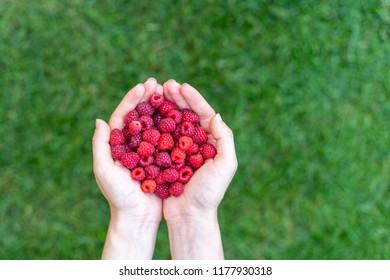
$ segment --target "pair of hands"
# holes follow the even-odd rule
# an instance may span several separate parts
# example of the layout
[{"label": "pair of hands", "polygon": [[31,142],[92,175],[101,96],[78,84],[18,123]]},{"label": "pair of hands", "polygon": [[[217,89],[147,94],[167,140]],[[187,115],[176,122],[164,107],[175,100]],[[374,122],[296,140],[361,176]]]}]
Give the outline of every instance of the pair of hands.
[{"label": "pair of hands", "polygon": [[[128,92],[111,116],[108,124],[102,120],[96,120],[96,127],[92,142],[95,177],[101,191],[109,203],[111,212],[111,218],[102,258],[107,259],[152,259],[158,226],[163,216],[167,222],[172,258],[177,259],[223,259],[222,245],[217,218],[217,208],[237,169],[237,162],[234,145],[233,133],[196,89],[187,84],[181,85],[173,80],[169,80],[162,87],[154,78],[150,78],[144,83],[139,84]],[[153,194],[147,194],[143,193],[138,182],[132,179],[129,170],[122,166],[120,162],[112,160],[109,142],[110,133],[113,128],[123,129],[123,119],[128,112],[136,107],[138,103],[145,101],[155,92],[176,103],[179,109],[189,108],[199,115],[201,124],[210,135],[209,139],[217,148],[216,158],[207,160],[186,185],[184,193],[179,197],[171,197],[163,201]]]}]

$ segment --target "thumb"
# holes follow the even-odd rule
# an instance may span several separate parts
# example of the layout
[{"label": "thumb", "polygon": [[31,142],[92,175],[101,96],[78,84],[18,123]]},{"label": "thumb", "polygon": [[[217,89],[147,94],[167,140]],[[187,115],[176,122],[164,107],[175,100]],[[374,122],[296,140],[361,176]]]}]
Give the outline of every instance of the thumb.
[{"label": "thumb", "polygon": [[222,171],[226,171],[227,170],[233,173],[237,170],[237,161],[234,143],[234,137],[232,131],[221,118],[220,114],[216,114],[210,121],[210,131],[212,136],[216,141],[217,156],[214,159],[214,163],[217,168]]},{"label": "thumb", "polygon": [[113,164],[114,162],[111,156],[111,149],[109,143],[110,136],[111,130],[108,124],[104,120],[96,119],[96,126],[94,134],[92,140],[92,150],[93,154],[94,168],[95,172],[100,172],[106,170],[109,166]]}]

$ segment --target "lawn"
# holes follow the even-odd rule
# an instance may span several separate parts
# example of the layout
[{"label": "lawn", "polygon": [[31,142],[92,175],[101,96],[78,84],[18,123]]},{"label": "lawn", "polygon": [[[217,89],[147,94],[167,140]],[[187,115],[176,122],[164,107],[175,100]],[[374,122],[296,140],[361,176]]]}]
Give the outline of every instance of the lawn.
[{"label": "lawn", "polygon": [[[226,259],[390,259],[390,83],[390,2],[369,0],[321,1],[254,0],[244,1],[100,1],[88,0],[54,1],[48,0],[26,1],[0,0],[0,259],[99,259],[105,238],[109,217],[108,205],[97,187],[92,170],[91,141],[96,117],[107,120],[128,89],[152,76],[162,83],[170,78],[189,83],[198,89],[234,131],[239,168],[219,209],[219,217]],[[154,259],[170,259],[166,223],[162,222],[158,235]]]}]

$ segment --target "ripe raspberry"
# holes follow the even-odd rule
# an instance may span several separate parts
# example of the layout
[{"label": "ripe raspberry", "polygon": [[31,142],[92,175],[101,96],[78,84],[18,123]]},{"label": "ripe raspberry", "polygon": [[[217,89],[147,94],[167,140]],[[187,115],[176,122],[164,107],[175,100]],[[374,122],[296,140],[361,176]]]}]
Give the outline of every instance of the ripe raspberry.
[{"label": "ripe raspberry", "polygon": [[154,158],[151,154],[151,156],[144,156],[140,157],[140,159],[138,163],[141,167],[145,167],[150,165],[154,162]]},{"label": "ripe raspberry", "polygon": [[179,175],[177,171],[173,168],[169,168],[162,171],[162,178],[167,182],[171,182],[171,183],[176,181],[177,180]]},{"label": "ripe raspberry", "polygon": [[152,118],[149,116],[141,116],[139,119],[140,124],[141,122],[142,128],[141,130],[144,131],[151,129],[151,127],[152,127],[154,123]]},{"label": "ripe raspberry", "polygon": [[189,161],[190,165],[196,169],[200,168],[203,164],[204,161],[202,155],[198,153],[199,154],[192,155],[189,157]]},{"label": "ripe raspberry", "polygon": [[156,196],[160,198],[161,199],[167,199],[170,195],[169,188],[168,184],[157,184],[155,191]]},{"label": "ripe raspberry", "polygon": [[178,145],[181,150],[185,151],[191,148],[194,143],[193,142],[192,138],[191,138],[187,136],[184,136],[180,137],[180,138],[178,142],[180,143]]},{"label": "ripe raspberry", "polygon": [[134,180],[139,181],[143,180],[145,177],[145,172],[143,168],[141,167],[137,167],[132,170],[131,175]]},{"label": "ripe raspberry", "polygon": [[178,171],[183,167],[185,166],[185,161],[177,163],[174,163],[170,166],[172,167],[176,170]]},{"label": "ripe raspberry", "polygon": [[116,145],[118,146],[114,146],[111,151],[111,156],[112,154],[113,159],[118,160],[120,160],[122,155],[126,153],[126,149],[127,150],[125,145]]},{"label": "ripe raspberry", "polygon": [[172,149],[174,145],[174,141],[170,133],[163,133],[160,135],[160,139],[158,141],[158,149],[161,150],[168,150]]},{"label": "ripe raspberry", "polygon": [[121,160],[122,165],[129,169],[133,169],[137,164],[139,160],[139,156],[138,154],[134,152],[129,152],[131,153],[126,153],[122,155]]},{"label": "ripe raspberry", "polygon": [[166,183],[164,179],[163,180],[162,172],[160,172],[154,179],[158,185],[163,184],[165,184]]},{"label": "ripe raspberry", "polygon": [[153,180],[148,179],[144,180],[141,184],[141,188],[143,192],[148,193],[154,192],[156,188],[156,182]]},{"label": "ripe raspberry", "polygon": [[139,146],[137,150],[137,153],[141,156],[150,156],[154,153],[155,149],[153,145],[147,142],[143,141],[142,141]]},{"label": "ripe raspberry", "polygon": [[190,180],[193,175],[193,171],[191,167],[187,166],[185,166],[179,170],[179,176],[177,181],[182,183],[186,183]]},{"label": "ripe raspberry", "polygon": [[182,119],[182,115],[180,111],[176,110],[171,110],[167,115],[167,117],[172,119],[174,120],[176,124],[180,123]]},{"label": "ripe raspberry", "polygon": [[139,115],[137,111],[135,110],[130,111],[126,116],[125,115],[124,122],[125,126],[130,124],[133,121],[138,121],[139,117]]},{"label": "ripe raspberry", "polygon": [[160,173],[160,168],[155,165],[150,165],[146,167],[145,166],[146,179],[153,179],[157,177]]},{"label": "ripe raspberry", "polygon": [[182,121],[185,122],[198,123],[200,120],[199,116],[196,113],[189,109],[184,109],[181,111],[182,115]]},{"label": "ripe raspberry", "polygon": [[178,124],[175,129],[175,130],[171,132],[171,134],[175,142],[177,142],[181,136],[180,132],[181,124]]},{"label": "ripe raspberry", "polygon": [[155,108],[158,108],[163,102],[164,101],[163,96],[157,93],[154,93],[149,99],[150,104]]},{"label": "ripe raspberry", "polygon": [[134,135],[130,137],[130,141],[128,143],[129,148],[132,149],[137,149],[140,144],[142,141],[142,139],[141,134],[138,134]]},{"label": "ripe raspberry", "polygon": [[183,192],[184,191],[183,184],[179,182],[175,182],[170,185],[169,190],[170,195],[177,197],[181,195]]},{"label": "ripe raspberry", "polygon": [[183,122],[180,128],[180,134],[184,136],[187,136],[192,137],[194,133],[194,127],[192,123],[190,122]]},{"label": "ripe raspberry", "polygon": [[184,162],[184,161],[186,157],[186,153],[180,149],[179,148],[175,148],[171,153],[171,158],[173,162],[178,163]]},{"label": "ripe raspberry", "polygon": [[206,130],[202,127],[195,127],[193,137],[192,137],[194,141],[195,142],[199,144],[206,143],[208,140],[208,138]]},{"label": "ripe raspberry", "polygon": [[158,112],[157,112],[152,116],[154,123],[154,125],[157,127],[159,123],[164,117]]},{"label": "ripe raspberry", "polygon": [[146,101],[139,103],[136,107],[137,113],[138,111],[139,116],[146,116],[144,115],[150,116],[154,113],[155,109],[155,108],[151,107],[153,106],[147,101]]},{"label": "ripe raspberry", "polygon": [[208,159],[213,158],[215,157],[217,153],[216,149],[213,144],[207,143],[206,143],[201,146],[201,155],[202,155],[204,159]]},{"label": "ripe raspberry", "polygon": [[109,142],[111,146],[115,146],[123,144],[125,142],[125,138],[122,132],[118,129],[113,129],[111,132]]},{"label": "ripe raspberry", "polygon": [[139,133],[141,131],[142,127],[141,123],[138,121],[132,121],[129,125],[128,130],[129,128],[129,133],[130,135],[134,135]]},{"label": "ripe raspberry", "polygon": [[158,109],[159,111],[162,116],[167,116],[167,115],[171,110],[175,110],[176,109],[176,105],[172,102],[166,99],[164,99],[162,104],[160,105]]},{"label": "ripe raspberry", "polygon": [[171,158],[169,154],[166,152],[160,152],[157,156],[155,160],[155,163],[156,165],[161,167],[164,168],[170,167],[172,164]]},{"label": "ripe raspberry", "polygon": [[199,149],[199,148],[198,144],[194,143],[187,151],[186,149],[186,154],[189,155],[198,153]]},{"label": "ripe raspberry", "polygon": [[145,141],[155,146],[157,145],[160,137],[160,133],[159,131],[154,129],[149,129],[151,130],[147,130],[142,133],[142,137],[143,141]]},{"label": "ripe raspberry", "polygon": [[158,128],[160,132],[170,132],[176,129],[176,124],[174,120],[170,118],[164,118],[166,119],[162,119],[158,125]]}]

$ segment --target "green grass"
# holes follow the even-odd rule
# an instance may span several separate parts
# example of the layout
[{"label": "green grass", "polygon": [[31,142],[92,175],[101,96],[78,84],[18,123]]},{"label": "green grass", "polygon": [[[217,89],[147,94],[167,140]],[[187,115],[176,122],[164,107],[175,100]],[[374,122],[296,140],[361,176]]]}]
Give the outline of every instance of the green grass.
[{"label": "green grass", "polygon": [[[94,180],[91,162],[91,138],[96,118],[107,119],[128,89],[152,75],[162,82],[170,78],[189,83],[198,88],[234,131],[240,168],[219,209],[220,222],[226,259],[390,259],[390,80],[387,74],[390,68],[390,1],[313,1],[255,1],[110,1],[22,1],[0,0],[0,231],[0,259],[100,259],[109,218],[109,209]],[[164,222],[159,230],[154,259],[170,259],[167,230]]]}]

